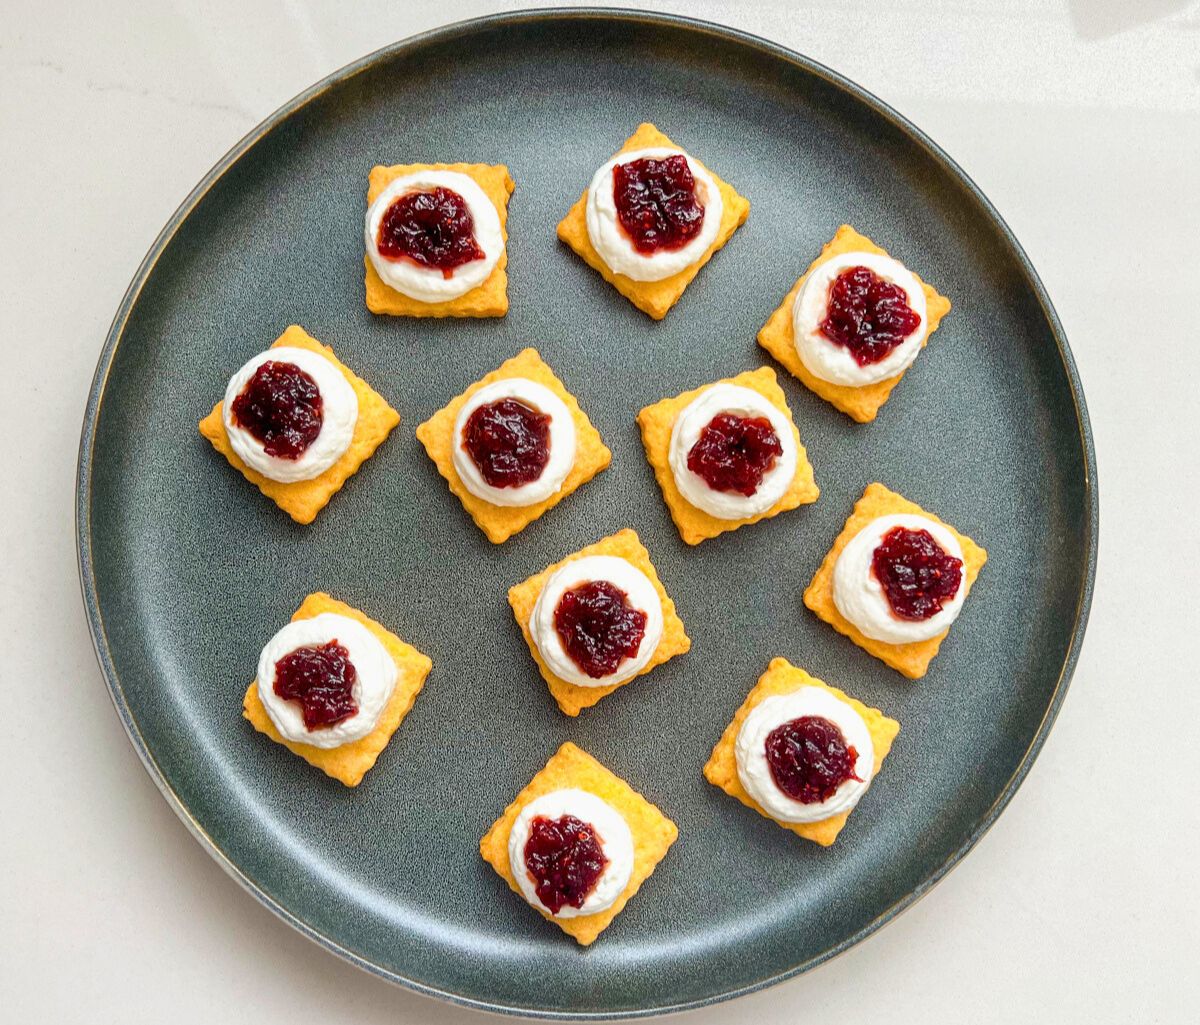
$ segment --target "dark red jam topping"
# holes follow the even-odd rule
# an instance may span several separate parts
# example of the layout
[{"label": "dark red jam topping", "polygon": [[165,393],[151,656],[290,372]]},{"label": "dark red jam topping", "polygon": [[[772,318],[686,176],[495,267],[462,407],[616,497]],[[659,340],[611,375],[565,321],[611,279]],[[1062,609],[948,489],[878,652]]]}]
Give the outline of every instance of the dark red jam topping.
[{"label": "dark red jam topping", "polygon": [[805,804],[819,803],[828,800],[844,782],[851,779],[858,780],[855,770],[858,755],[854,747],[847,745],[845,737],[837,725],[824,717],[808,715],[782,724],[768,734],[765,745],[767,761],[774,781],[783,793],[795,800]]},{"label": "dark red jam topping", "polygon": [[958,593],[962,577],[962,561],[946,552],[928,531],[896,527],[886,534],[873,554],[872,569],[882,587],[892,610],[899,618],[910,620],[927,620],[942,610],[943,603]]},{"label": "dark red jam topping", "polygon": [[323,400],[315,380],[294,363],[269,360],[261,364],[232,403],[233,422],[261,442],[267,455],[284,459],[298,459],[319,435],[323,420]]},{"label": "dark red jam topping", "polygon": [[625,658],[636,657],[643,638],[647,619],[646,613],[629,605],[627,593],[607,581],[591,581],[564,592],[555,610],[554,625],[565,650],[585,674],[594,679],[602,678],[615,672]]},{"label": "dark red jam topping", "polygon": [[687,466],[715,490],[751,496],[756,492],[764,477],[783,453],[782,445],[770,421],[764,417],[747,418],[731,413],[720,413],[705,426],[687,455]]},{"label": "dark red jam topping", "polygon": [[346,649],[334,639],[322,646],[299,647],[276,662],[274,691],[282,699],[300,701],[305,727],[310,730],[332,726],[354,715],[358,710],[351,691],[358,675]]},{"label": "dark red jam topping", "polygon": [[397,198],[388,208],[381,221],[377,240],[378,250],[383,257],[393,260],[407,259],[424,266],[441,270],[445,278],[450,278],[457,266],[486,257],[475,238],[473,218],[464,198],[453,190],[437,187],[431,190],[410,192]]},{"label": "dark red jam topping", "polygon": [[473,411],[464,427],[463,443],[487,484],[497,488],[516,487],[538,479],[549,461],[551,417],[514,398],[506,398],[490,403],[482,404]]},{"label": "dark red jam topping", "polygon": [[696,197],[694,177],[686,159],[681,153],[660,159],[642,158],[614,166],[614,199],[620,223],[638,252],[649,255],[659,250],[675,250],[683,247],[700,232],[706,212]]},{"label": "dark red jam topping", "polygon": [[886,281],[866,267],[856,266],[842,271],[831,285],[825,317],[819,325],[820,331],[832,341],[848,349],[857,364],[863,366],[881,361],[920,325],[922,318],[908,305],[906,292],[897,285]]},{"label": "dark red jam topping", "polygon": [[524,851],[526,866],[535,883],[535,891],[540,901],[554,915],[566,904],[578,910],[596,885],[608,863],[593,827],[569,814],[556,819],[539,816],[533,818]]}]

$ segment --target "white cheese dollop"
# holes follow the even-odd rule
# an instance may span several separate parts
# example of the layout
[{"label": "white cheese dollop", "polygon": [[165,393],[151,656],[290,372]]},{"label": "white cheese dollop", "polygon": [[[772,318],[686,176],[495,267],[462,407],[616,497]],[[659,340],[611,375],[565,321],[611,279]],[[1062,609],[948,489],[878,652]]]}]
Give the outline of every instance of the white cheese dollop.
[{"label": "white cheese dollop", "polygon": [[[803,823],[820,821],[852,809],[868,788],[874,771],[873,743],[865,721],[852,706],[820,687],[805,686],[789,693],[768,697],[754,707],[742,725],[735,744],[736,767],[741,784],[763,810],[780,822]],[[826,801],[808,804],[795,800],[781,790],[775,782],[767,759],[765,746],[768,735],[779,726],[803,716],[819,716],[832,722],[841,730],[847,745],[856,750],[855,774],[859,779],[846,779]]]},{"label": "white cheese dollop", "polygon": [[[335,613],[322,613],[314,617],[289,622],[271,638],[260,655],[257,674],[259,697],[268,715],[282,737],[290,741],[328,749],[361,739],[373,731],[394,690],[397,677],[396,663],[381,642],[363,625],[354,619]],[[358,710],[348,718],[331,726],[310,730],[305,726],[300,702],[281,698],[275,691],[276,663],[300,647],[322,646],[335,640],[346,649],[357,675],[350,691]]]},{"label": "white cheese dollop", "polygon": [[524,854],[530,831],[530,823],[534,818],[543,817],[553,820],[570,815],[591,826],[608,861],[598,880],[579,908],[564,904],[554,916],[563,919],[598,913],[612,906],[624,891],[632,874],[634,855],[632,834],[624,817],[603,799],[585,790],[570,788],[551,792],[538,797],[523,808],[510,831],[508,852],[511,871],[524,897],[531,905],[548,914],[552,913],[536,895],[536,883],[528,869]]},{"label": "white cheese dollop", "polygon": [[[364,235],[367,255],[379,276],[388,286],[418,301],[433,303],[454,299],[481,285],[491,274],[504,250],[504,237],[498,213],[493,203],[475,180],[464,173],[444,170],[424,170],[396,178],[378,196],[367,210]],[[407,258],[390,259],[379,253],[378,242],[380,226],[387,211],[394,201],[407,193],[431,191],[439,187],[453,191],[462,197],[474,223],[475,240],[485,257],[455,267],[448,278],[441,269],[425,266]]]},{"label": "white cheese dollop", "polygon": [[[925,292],[914,275],[898,261],[881,254],[865,252],[848,252],[831,258],[814,269],[797,295],[793,307],[793,326],[796,351],[802,363],[815,377],[831,383],[853,387],[861,387],[897,376],[911,364],[919,352],[927,332],[927,306]],[[862,366],[856,362],[848,349],[827,337],[819,328],[827,313],[830,289],[839,273],[856,266],[864,266],[881,278],[903,289],[909,306],[921,318],[917,328],[880,361]]]},{"label": "white cheese dollop", "polygon": [[[703,511],[719,519],[736,520],[758,515],[774,506],[788,490],[795,476],[797,465],[797,447],[790,421],[775,405],[757,391],[738,385],[719,383],[707,388],[679,413],[673,426],[669,448],[669,462],[677,487],[686,500]],[[765,474],[754,494],[746,496],[739,493],[713,490],[704,479],[689,469],[687,463],[688,455],[706,426],[720,413],[729,413],[748,418],[764,417],[769,420],[781,444],[782,454]]]},{"label": "white cheese dollop", "polygon": [[[545,386],[526,378],[514,377],[497,380],[479,389],[465,402],[456,419],[453,431],[452,460],[459,478],[472,494],[492,504],[502,506],[528,506],[544,501],[559,491],[574,464],[576,451],[576,435],[573,417],[561,399]],[[514,399],[549,417],[549,460],[538,478],[516,487],[498,488],[487,483],[465,445],[464,430],[470,417],[478,407],[506,399]]]},{"label": "white cheese dollop", "polygon": [[[636,281],[657,281],[671,276],[692,265],[702,258],[717,237],[723,213],[723,202],[720,191],[712,177],[682,150],[667,148],[649,148],[619,154],[597,171],[589,187],[585,208],[586,224],[591,244],[610,269]],[[650,255],[639,252],[620,223],[614,195],[614,167],[641,159],[661,159],[683,154],[694,177],[696,200],[705,211],[700,232],[685,245],[677,249],[660,249]]]},{"label": "white cheese dollop", "polygon": [[[230,380],[224,396],[222,408],[223,421],[231,447],[245,465],[272,480],[287,483],[315,478],[335,464],[347,450],[353,438],[359,412],[357,395],[341,370],[323,355],[308,349],[280,345],[255,356],[241,367]],[[314,380],[322,398],[322,424],[317,437],[295,460],[268,455],[260,440],[234,422],[233,404],[260,366],[268,362],[292,363]]]},{"label": "white cheese dollop", "polygon": [[[626,681],[642,671],[657,648],[663,633],[663,616],[660,598],[653,584],[645,574],[626,559],[614,556],[588,556],[570,561],[550,577],[543,587],[530,618],[529,629],[541,656],[555,675],[568,682],[583,687],[608,686]],[[644,633],[636,655],[622,660],[613,674],[600,678],[592,678],[583,672],[565,649],[554,623],[555,612],[564,592],[591,581],[605,581],[626,592],[628,604],[646,614]]]},{"label": "white cheese dollop", "polygon": [[902,644],[926,640],[939,635],[951,625],[959,614],[965,597],[966,587],[965,565],[958,589],[954,596],[943,603],[941,611],[926,620],[905,620],[894,613],[881,584],[873,572],[872,562],[874,553],[886,534],[896,527],[928,531],[946,553],[960,560],[964,558],[960,544],[952,532],[942,525],[922,516],[913,514],[895,514],[877,518],[866,526],[847,543],[835,563],[833,575],[833,600],[840,613],[866,636],[890,644]]}]

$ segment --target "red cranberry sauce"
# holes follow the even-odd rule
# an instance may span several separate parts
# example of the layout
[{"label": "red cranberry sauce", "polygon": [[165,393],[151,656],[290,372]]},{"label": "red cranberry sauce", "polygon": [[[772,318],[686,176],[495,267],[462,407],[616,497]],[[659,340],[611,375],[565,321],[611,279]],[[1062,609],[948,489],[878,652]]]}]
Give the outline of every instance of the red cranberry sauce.
[{"label": "red cranberry sauce", "polygon": [[551,417],[514,398],[504,398],[494,402],[482,404],[471,413],[464,427],[463,444],[488,485],[498,488],[515,487],[538,480],[550,459],[550,431]]},{"label": "red cranberry sauce", "polygon": [[614,673],[624,659],[636,657],[643,638],[647,621],[646,613],[629,605],[627,593],[607,581],[590,581],[564,592],[555,610],[554,625],[565,650],[585,674],[596,680]]},{"label": "red cranberry sauce", "polygon": [[901,619],[921,621],[929,619],[942,610],[943,602],[952,599],[959,589],[962,579],[962,560],[948,554],[927,530],[896,527],[887,533],[873,554],[872,570],[882,587],[893,613]]},{"label": "red cranberry sauce", "polygon": [[749,418],[730,413],[720,413],[705,426],[687,455],[687,466],[715,490],[751,496],[756,492],[764,477],[783,453],[782,444],[770,421],[764,417]]},{"label": "red cranberry sauce", "polygon": [[358,675],[346,649],[334,639],[324,645],[299,647],[276,662],[274,691],[282,699],[300,701],[305,727],[310,730],[333,726],[359,711],[351,692]]},{"label": "red cranberry sauce", "polygon": [[268,361],[261,364],[232,403],[232,418],[234,423],[248,432],[262,444],[266,453],[273,457],[292,460],[298,459],[319,435],[323,421],[323,400],[315,380],[296,364],[279,361]]},{"label": "red cranberry sauce", "polygon": [[897,285],[886,281],[864,266],[855,266],[842,271],[831,285],[825,317],[819,325],[820,331],[833,342],[848,349],[857,364],[864,366],[882,361],[921,324],[921,317],[909,306],[905,291]]},{"label": "red cranberry sauce", "polygon": [[706,211],[696,197],[695,180],[686,158],[680,153],[663,158],[642,158],[614,165],[614,199],[620,223],[639,253],[650,255],[660,250],[678,250],[692,240],[701,230]]},{"label": "red cranberry sauce", "polygon": [[445,278],[450,278],[457,267],[469,262],[485,258],[485,253],[477,243],[474,232],[474,221],[463,195],[449,189],[437,187],[430,190],[409,192],[397,198],[386,211],[380,224],[377,241],[379,253],[389,260],[408,259],[418,264],[442,271]]},{"label": "red cranberry sauce", "polygon": [[599,881],[608,861],[593,827],[570,814],[556,819],[538,816],[530,821],[530,833],[524,849],[525,864],[535,883],[535,891],[540,901],[551,913],[556,914],[565,905],[579,909]]},{"label": "red cranberry sauce", "polygon": [[767,761],[775,783],[788,797],[805,804],[819,803],[830,799],[845,780],[860,780],[856,773],[857,751],[846,743],[845,736],[837,725],[825,717],[806,715],[782,724],[768,734],[765,744]]}]

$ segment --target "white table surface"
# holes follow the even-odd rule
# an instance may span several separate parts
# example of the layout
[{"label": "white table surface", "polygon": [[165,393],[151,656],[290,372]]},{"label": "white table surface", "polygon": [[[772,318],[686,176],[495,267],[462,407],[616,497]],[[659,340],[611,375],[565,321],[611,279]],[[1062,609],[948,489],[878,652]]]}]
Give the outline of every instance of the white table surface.
[{"label": "white table surface", "polygon": [[[1087,642],[1060,720],[1026,783],[980,846],[931,895],[865,943],[805,977],[738,1001],[683,1016],[691,1024],[812,1021],[1192,1022],[1200,996],[1198,693],[1200,440],[1195,423],[1200,343],[1200,6],[1173,0],[852,0],[641,4],[694,14],[770,37],[832,66],[884,98],[928,132],[977,180],[1021,239],[1057,305],[1082,374],[1100,458],[1101,562]],[[0,656],[0,1021],[105,1022],[471,1023],[483,1016],[394,988],[333,958],[274,918],[220,871],[167,807],[126,741],[96,666],[79,597],[72,517],[75,455],[84,400],[101,344],[124,288],[159,229],[192,186],[237,139],[299,90],[367,51],[438,24],[523,4],[457,0],[321,4],[312,0],[117,0],[102,3],[0,0],[0,345],[4,346],[0,593],[4,646]]]}]

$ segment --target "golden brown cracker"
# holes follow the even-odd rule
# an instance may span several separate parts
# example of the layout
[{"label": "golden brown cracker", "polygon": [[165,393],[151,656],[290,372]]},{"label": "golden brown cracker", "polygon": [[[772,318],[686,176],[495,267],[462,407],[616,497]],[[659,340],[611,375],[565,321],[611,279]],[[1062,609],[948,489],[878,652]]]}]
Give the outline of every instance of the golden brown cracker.
[{"label": "golden brown cracker", "polygon": [[816,501],[819,495],[812,468],[773,368],[763,367],[717,382],[745,387],[760,393],[782,412],[791,424],[797,449],[797,468],[791,486],[775,505],[755,516],[737,520],[724,520],[713,516],[691,504],[678,489],[669,461],[670,440],[676,418],[696,398],[711,385],[706,385],[642,408],[637,417],[647,458],[653,469],[669,511],[684,541],[692,545],[725,532],[775,516],[782,512]]},{"label": "golden brown cracker", "polygon": [[903,513],[918,514],[944,526],[954,534],[963,549],[967,593],[987,559],[987,552],[971,539],[937,517],[879,483],[872,483],[867,487],[804,594],[804,604],[818,616],[861,648],[912,680],[923,676],[949,630],[929,640],[896,645],[868,638],[842,616],[833,600],[833,572],[837,559],[848,542],[872,521],[882,516]]},{"label": "golden brown cracker", "polygon": [[[692,265],[667,278],[656,281],[637,281],[611,270],[591,244],[586,225],[587,189],[557,227],[558,237],[568,245],[607,281],[638,308],[655,319],[662,319],[681,296],[699,271],[730,238],[748,216],[750,203],[694,156],[688,154],[711,175],[722,196],[723,209],[720,229],[710,248]],[[643,122],[617,153],[657,147],[680,148],[652,124]]]},{"label": "golden brown cracker", "polygon": [[500,317],[506,314],[509,306],[507,294],[507,204],[515,185],[506,166],[497,165],[455,163],[451,164],[412,164],[374,167],[370,173],[367,200],[368,208],[388,184],[399,177],[421,171],[439,170],[460,172],[475,180],[496,208],[499,217],[505,248],[491,273],[480,285],[453,299],[434,303],[420,301],[391,288],[379,276],[369,258],[364,255],[366,304],[370,312],[395,316],[428,317]]},{"label": "golden brown cracker", "polygon": [[[633,529],[624,529],[563,559],[524,581],[510,588],[508,594],[509,603],[531,653],[559,708],[568,716],[577,716],[581,710],[596,704],[605,696],[672,658],[690,650],[691,642],[671,600],[660,581],[646,549]],[[606,555],[624,558],[647,576],[658,594],[661,603],[663,619],[663,633],[652,657],[640,673],[628,680],[608,686],[582,687],[559,678],[544,662],[530,631],[529,622],[534,608],[543,588],[552,575],[565,565],[580,558],[597,555]]]},{"label": "golden brown cracker", "polygon": [[248,480],[298,523],[309,524],[331,498],[374,452],[400,420],[399,416],[386,400],[340,361],[331,349],[310,336],[300,326],[292,325],[273,343],[272,348],[286,346],[306,349],[320,354],[336,365],[354,389],[358,400],[358,417],[350,445],[337,462],[317,477],[307,480],[291,482],[273,481],[247,466],[236,454],[229,442],[223,419],[223,403],[219,401],[199,425],[200,433]]},{"label": "golden brown cracker", "polygon": [[[844,386],[821,380],[810,373],[797,355],[793,323],[793,308],[796,297],[808,277],[819,265],[842,253],[863,251],[887,256],[886,251],[848,225],[842,225],[758,332],[758,343],[813,392],[856,421],[865,423],[873,420],[903,376],[903,372],[883,381],[859,387]],[[917,277],[926,296],[928,327],[922,344],[923,348],[951,307],[951,301]]]},{"label": "golden brown cracker", "polygon": [[356,787],[373,765],[412,706],[432,667],[430,659],[360,611],[321,592],[308,595],[291,621],[311,618],[326,612],[339,614],[360,622],[382,643],[396,664],[398,675],[393,693],[374,730],[359,740],[328,749],[290,741],[281,736],[268,715],[259,696],[257,679],[251,683],[244,697],[244,716],[257,730],[301,757],[310,764],[349,787]]},{"label": "golden brown cracker", "polygon": [[[493,543],[499,544],[524,528],[608,466],[611,461],[611,453],[575,399],[533,348],[527,348],[469,387],[417,428],[416,434],[440,472],[469,515]],[[453,464],[454,425],[460,411],[467,400],[479,389],[497,380],[518,377],[527,378],[550,389],[563,401],[572,415],[576,430],[576,453],[574,463],[559,492],[534,505],[508,507],[494,505],[472,494],[458,476]]]},{"label": "golden brown cracker", "polygon": [[560,789],[575,788],[587,791],[603,799],[622,815],[630,828],[634,845],[634,864],[629,883],[613,905],[602,912],[565,919],[555,918],[540,909],[534,909],[584,946],[591,944],[637,892],[665,855],[679,834],[675,824],[656,807],[595,759],[570,742],[564,744],[507,808],[482,839],[480,845],[481,855],[519,896],[521,892],[511,870],[508,854],[509,834],[522,809],[537,797]]},{"label": "golden brown cracker", "polygon": [[855,709],[863,718],[871,737],[875,755],[873,775],[877,774],[899,730],[899,723],[809,674],[781,658],[775,658],[749,693],[715,747],[704,769],[706,779],[757,812],[798,835],[824,846],[829,846],[834,842],[854,809],[814,823],[788,823],[776,820],[745,791],[737,774],[735,747],[738,735],[745,720],[755,706],[768,697],[791,692],[806,686],[816,686],[826,690]]}]

